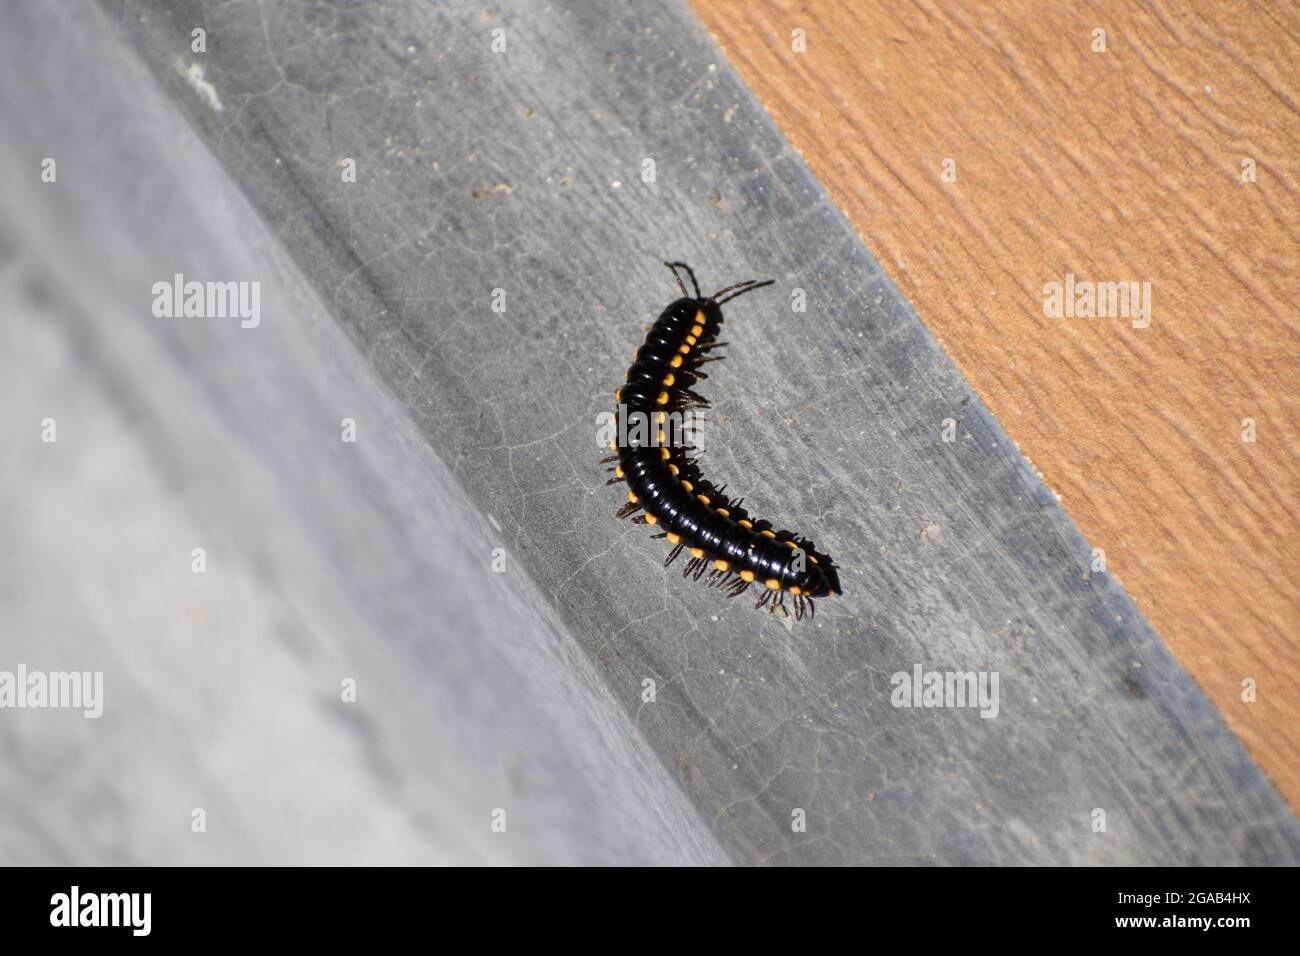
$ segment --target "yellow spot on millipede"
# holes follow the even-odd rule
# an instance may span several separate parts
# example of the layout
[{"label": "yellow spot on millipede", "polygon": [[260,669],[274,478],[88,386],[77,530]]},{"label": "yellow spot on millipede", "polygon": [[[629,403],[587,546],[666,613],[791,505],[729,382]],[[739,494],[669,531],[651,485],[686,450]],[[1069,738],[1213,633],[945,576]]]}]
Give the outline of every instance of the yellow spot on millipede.
[{"label": "yellow spot on millipede", "polygon": [[681,539],[679,534],[669,532],[667,535],[667,539],[670,543],[675,545],[680,543]]},{"label": "yellow spot on millipede", "polygon": [[778,579],[767,579],[764,583],[769,590],[780,590],[780,583]]},{"label": "yellow spot on millipede", "polygon": [[652,525],[656,524],[658,520],[656,516],[650,513],[645,514],[646,523]]},{"label": "yellow spot on millipede", "polygon": [[704,552],[702,548],[694,547],[690,549],[692,556],[696,558],[700,558],[704,556]]},{"label": "yellow spot on millipede", "polygon": [[673,464],[669,464],[669,468],[671,472],[675,477],[679,473],[679,469],[677,465]]},{"label": "yellow spot on millipede", "polygon": [[792,540],[789,540],[785,542],[788,547],[793,550],[798,550],[798,546],[796,542]]},{"label": "yellow spot on millipede", "polygon": [[625,477],[623,470],[621,466],[615,465],[615,476],[621,479]]},{"label": "yellow spot on millipede", "polygon": [[753,571],[749,570],[743,570],[739,572],[741,579],[748,583],[755,581],[755,575]]},{"label": "yellow spot on millipede", "polygon": [[726,560],[718,559],[714,563],[715,569],[726,572],[729,568],[729,564]]},{"label": "yellow spot on millipede", "polygon": [[810,554],[808,556],[811,561],[815,565],[819,563],[816,557]]},{"label": "yellow spot on millipede", "polygon": [[802,593],[802,589],[797,585],[793,585],[787,590],[793,595],[799,595]]},{"label": "yellow spot on millipede", "polygon": [[667,461],[670,457],[670,450],[666,447],[662,447],[661,452],[663,460]]},{"label": "yellow spot on millipede", "polygon": [[695,324],[691,330],[691,334],[695,336],[699,336],[703,330],[703,326],[699,324]]},{"label": "yellow spot on millipede", "polygon": [[667,403],[669,399],[669,393],[666,391],[661,391],[657,398],[657,403],[662,405]]},{"label": "yellow spot on millipede", "polygon": [[740,519],[739,524],[744,528],[748,529],[752,528],[752,522],[747,519]]},{"label": "yellow spot on millipede", "polygon": [[697,335],[689,335],[685,338],[688,345],[693,345],[697,344]]},{"label": "yellow spot on millipede", "polygon": [[716,509],[717,513],[725,517],[729,517],[730,513],[728,509],[724,508]]},{"label": "yellow spot on millipede", "polygon": [[760,534],[766,537],[771,538],[775,538],[775,533],[769,529],[766,529],[760,532]]},{"label": "yellow spot on millipede", "polygon": [[687,480],[683,480],[682,485],[686,491],[690,492],[693,491],[693,484]]},{"label": "yellow spot on millipede", "polygon": [[690,350],[690,345],[684,344],[679,347],[679,352],[683,355],[689,354]]},{"label": "yellow spot on millipede", "polygon": [[706,505],[710,504],[710,500],[708,496],[701,494],[697,496],[697,500]]},{"label": "yellow spot on millipede", "polygon": [[671,386],[674,384],[675,378],[674,374],[670,372],[665,375],[662,380],[662,384],[665,386]]},{"label": "yellow spot on millipede", "polygon": [[630,489],[627,494],[629,502],[636,503],[638,499],[635,493]]},{"label": "yellow spot on millipede", "polygon": [[679,368],[682,363],[682,359],[681,355],[674,355],[670,362],[671,367],[675,368]]},{"label": "yellow spot on millipede", "polygon": [[662,424],[666,421],[667,417],[667,413],[664,411],[660,411],[658,417],[658,423]]}]

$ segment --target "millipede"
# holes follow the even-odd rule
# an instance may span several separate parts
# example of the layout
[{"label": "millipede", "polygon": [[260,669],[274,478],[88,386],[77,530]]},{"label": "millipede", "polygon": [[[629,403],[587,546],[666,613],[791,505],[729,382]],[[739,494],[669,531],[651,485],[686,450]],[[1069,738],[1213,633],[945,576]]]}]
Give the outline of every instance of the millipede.
[{"label": "millipede", "polygon": [[[723,590],[733,599],[754,585],[762,589],[755,606],[775,613],[790,597],[796,620],[815,613],[814,599],[842,593],[832,558],[816,550],[812,541],[794,532],[774,529],[771,522],[750,516],[741,499],[733,500],[700,473],[695,448],[675,425],[681,414],[710,405],[694,388],[709,376],[700,367],[719,359],[722,306],[743,294],[773,284],[773,280],[740,282],[704,298],[692,269],[683,262],[667,262],[683,295],[664,308],[635,355],[623,386],[616,391],[618,432],[608,449],[614,453],[601,461],[613,475],[605,484],[627,483],[627,501],[616,513],[618,517],[657,527],[656,537],[672,545],[664,564],[671,565],[685,550],[689,555],[682,576]],[[694,294],[689,293],[679,268],[689,277]]]}]

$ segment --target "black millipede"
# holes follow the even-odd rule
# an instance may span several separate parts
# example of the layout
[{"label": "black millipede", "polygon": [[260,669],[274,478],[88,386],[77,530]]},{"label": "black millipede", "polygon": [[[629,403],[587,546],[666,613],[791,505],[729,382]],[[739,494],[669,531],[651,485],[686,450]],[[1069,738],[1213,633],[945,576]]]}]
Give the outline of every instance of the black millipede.
[{"label": "black millipede", "polygon": [[[669,566],[684,550],[690,553],[682,575],[737,596],[756,584],[762,591],[755,607],[784,608],[787,594],[791,597],[796,620],[814,613],[813,599],[841,593],[837,572],[829,555],[816,551],[813,542],[793,532],[773,529],[771,522],[751,517],[740,500],[733,500],[701,474],[691,446],[676,423],[684,412],[710,405],[694,388],[707,376],[700,367],[721,357],[712,353],[726,343],[717,341],[723,320],[722,304],[774,281],[747,280],[703,298],[693,271],[683,262],[668,262],[683,295],[662,311],[635,355],[624,385],[616,392],[618,435],[608,446],[614,453],[602,461],[614,475],[606,484],[627,483],[627,501],[616,515],[661,528],[653,537],[666,539],[672,547],[664,563]],[[689,276],[695,295],[689,294],[678,268]]]}]

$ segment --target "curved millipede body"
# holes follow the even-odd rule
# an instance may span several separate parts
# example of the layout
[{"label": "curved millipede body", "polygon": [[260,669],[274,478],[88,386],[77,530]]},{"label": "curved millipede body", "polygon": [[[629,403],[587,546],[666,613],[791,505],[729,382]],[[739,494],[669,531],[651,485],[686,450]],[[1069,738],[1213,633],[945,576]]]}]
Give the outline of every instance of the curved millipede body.
[{"label": "curved millipede body", "polygon": [[[749,280],[702,298],[693,272],[683,263],[669,263],[683,294],[663,311],[637,352],[618,393],[618,437],[609,448],[615,453],[604,460],[614,474],[607,483],[624,482],[628,485],[627,501],[617,514],[652,526],[672,546],[665,563],[670,564],[685,551],[690,551],[683,575],[725,589],[731,598],[754,586],[762,590],[756,607],[782,608],[789,596],[797,619],[813,612],[813,598],[841,593],[836,570],[829,556],[816,551],[811,541],[748,515],[740,500],[731,500],[701,474],[690,447],[672,426],[680,412],[709,405],[693,388],[706,377],[700,366],[718,358],[710,354],[723,344],[717,341],[723,319],[721,304],[747,292],[773,283]],[[688,294],[678,269],[689,275],[695,296]]]}]

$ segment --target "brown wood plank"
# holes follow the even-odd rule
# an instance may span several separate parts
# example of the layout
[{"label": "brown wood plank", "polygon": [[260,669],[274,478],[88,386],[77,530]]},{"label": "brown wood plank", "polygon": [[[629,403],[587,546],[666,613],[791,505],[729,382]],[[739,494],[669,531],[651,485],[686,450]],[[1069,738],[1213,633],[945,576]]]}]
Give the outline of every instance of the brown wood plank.
[{"label": "brown wood plank", "polygon": [[[1300,805],[1300,655],[1296,577],[1300,353],[1297,330],[1297,146],[1300,139],[1300,7],[1279,3],[1141,5],[1108,0],[1097,3],[862,3],[693,0],[694,8],[914,306],[1106,562],[1293,806]],[[1151,323],[1143,329],[1124,319],[1050,318],[1044,315],[1044,287],[1072,272],[1079,280],[1151,282]],[[1257,701],[1242,701],[1246,678],[1257,681]],[[1243,441],[1244,418],[1255,422],[1256,441]],[[806,52],[794,51],[794,30],[805,31]],[[1255,182],[1243,181],[1245,159],[1254,162]],[[1105,51],[1096,51],[1095,29],[1105,30]]]}]

